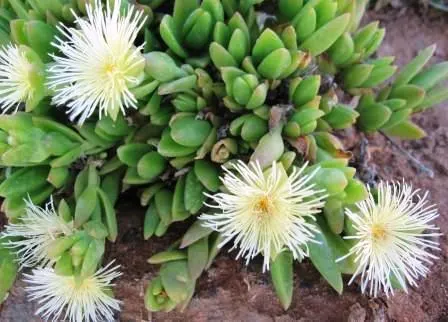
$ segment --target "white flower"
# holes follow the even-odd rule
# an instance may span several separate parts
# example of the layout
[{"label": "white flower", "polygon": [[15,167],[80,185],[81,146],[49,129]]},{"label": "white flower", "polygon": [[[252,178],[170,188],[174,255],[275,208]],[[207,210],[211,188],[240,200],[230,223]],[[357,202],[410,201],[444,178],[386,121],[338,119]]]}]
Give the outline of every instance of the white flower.
[{"label": "white flower", "polygon": [[31,62],[24,47],[20,47],[10,44],[0,49],[0,106],[4,113],[13,108],[16,112],[21,103],[25,103],[33,99],[36,92],[36,87],[43,87],[44,79],[35,61]]},{"label": "white flower", "polygon": [[125,16],[120,15],[121,0],[116,0],[111,9],[111,0],[107,1],[107,7],[104,11],[100,0],[96,0],[94,8],[87,3],[87,21],[75,15],[78,29],[63,26],[58,28],[66,39],[57,38],[57,42],[52,44],[63,53],[65,57],[54,57],[55,63],[49,68],[48,87],[55,92],[53,99],[54,104],[67,106],[71,119],[79,118],[78,123],[82,124],[98,108],[100,117],[103,113],[111,116],[114,120],[120,111],[124,114],[126,108],[136,108],[136,98],[129,90],[141,83],[144,73],[144,58],[141,53],[142,46],[135,47],[134,42],[146,19],[143,15],[143,11],[136,11],[134,6],[129,6]]},{"label": "white flower", "polygon": [[384,291],[386,295],[393,294],[392,280],[395,279],[406,292],[408,284],[415,287],[417,278],[426,276],[429,270],[427,266],[437,257],[430,253],[430,250],[438,249],[438,243],[429,238],[441,235],[435,232],[439,229],[429,222],[439,215],[434,205],[428,205],[427,192],[422,196],[418,195],[419,190],[413,190],[412,186],[405,184],[381,182],[378,187],[378,202],[375,201],[371,192],[368,199],[357,204],[358,209],[357,213],[346,208],[346,214],[353,222],[353,227],[356,231],[356,235],[344,237],[357,241],[348,254],[337,261],[352,255],[358,267],[350,282],[351,283],[357,275],[361,274],[361,287],[363,294],[368,287],[370,295],[377,296],[380,291]]},{"label": "white flower", "polygon": [[67,223],[57,214],[54,208],[52,199],[46,206],[45,209],[35,205],[29,200],[25,200],[26,206],[26,215],[23,216],[18,223],[9,223],[5,228],[3,235],[12,239],[5,243],[6,246],[15,250],[21,267],[47,266],[51,261],[47,255],[48,246],[58,237],[63,236],[67,236],[73,234],[75,230],[73,226],[73,222]]},{"label": "white flower", "polygon": [[233,248],[240,248],[237,258],[244,257],[247,263],[258,254],[263,254],[264,258],[263,271],[269,270],[269,261],[285,248],[289,249],[293,254],[294,258],[302,258],[308,255],[307,243],[315,242],[314,237],[317,231],[314,225],[306,221],[306,218],[314,219],[313,214],[319,213],[324,204],[322,191],[314,190],[314,184],[309,183],[315,172],[309,175],[300,176],[307,165],[298,170],[295,167],[292,174],[288,177],[283,167],[274,163],[268,171],[263,172],[258,162],[247,165],[240,161],[233,166],[237,174],[225,169],[225,176],[221,179],[227,191],[210,196],[217,204],[208,206],[219,210],[218,214],[202,214],[199,219],[204,221],[203,226],[211,228],[222,233],[224,239],[219,248],[235,238]]},{"label": "white flower", "polygon": [[90,322],[105,321],[113,321],[114,310],[118,311],[120,302],[112,297],[110,292],[113,280],[122,274],[117,271],[118,266],[112,267],[110,262],[108,265],[100,269],[93,275],[83,279],[79,277],[71,276],[62,276],[55,273],[53,269],[49,268],[44,268],[34,269],[31,274],[25,274],[25,281],[29,284],[26,288],[31,300],[37,300],[39,307],[35,314],[41,316],[46,320],[59,321],[63,315],[62,320],[68,320],[71,322],[79,322],[86,321]]}]

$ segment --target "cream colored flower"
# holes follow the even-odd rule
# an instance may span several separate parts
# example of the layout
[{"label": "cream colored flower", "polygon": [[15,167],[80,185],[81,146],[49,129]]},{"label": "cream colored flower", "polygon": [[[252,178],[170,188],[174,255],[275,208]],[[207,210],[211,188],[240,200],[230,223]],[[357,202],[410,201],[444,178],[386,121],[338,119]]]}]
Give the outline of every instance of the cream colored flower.
[{"label": "cream colored flower", "polygon": [[8,45],[0,49],[0,107],[4,113],[12,109],[17,110],[21,104],[31,101],[38,95],[42,95],[44,84],[43,66],[38,57],[31,57],[30,51],[24,47],[19,47],[15,45]]},{"label": "cream colored flower", "polygon": [[26,214],[16,223],[9,223],[5,228],[3,235],[12,239],[6,243],[6,246],[15,250],[20,264],[23,267],[45,266],[51,262],[47,255],[47,251],[50,244],[56,239],[61,236],[67,236],[73,234],[75,230],[72,222],[68,223],[58,216],[54,208],[52,199],[44,208],[35,205],[29,200],[25,200],[26,206]]},{"label": "cream colored flower", "polygon": [[377,203],[371,192],[368,199],[357,204],[358,211],[354,212],[349,209],[346,210],[346,214],[352,221],[356,234],[345,238],[355,240],[356,244],[351,249],[348,255],[340,259],[353,255],[357,269],[350,282],[351,283],[357,275],[361,275],[361,288],[364,293],[368,287],[370,295],[376,296],[382,291],[388,296],[393,293],[392,279],[395,279],[403,289],[407,292],[407,285],[416,286],[418,278],[426,276],[429,270],[427,266],[431,264],[433,259],[438,258],[429,251],[438,249],[438,243],[430,238],[440,235],[436,226],[429,223],[439,215],[434,205],[428,205],[427,192],[422,196],[418,195],[419,190],[413,190],[410,185],[405,184],[381,182],[378,187],[378,197]]},{"label": "cream colored flower", "polygon": [[98,109],[100,118],[102,114],[108,115],[115,119],[120,111],[124,114],[127,108],[136,108],[136,99],[130,89],[140,84],[144,75],[143,71],[145,62],[141,52],[142,46],[138,47],[133,46],[136,38],[146,19],[141,11],[137,11],[134,6],[130,6],[124,16],[120,15],[121,0],[116,0],[111,9],[111,0],[107,0],[107,5],[104,9],[101,1],[96,0],[94,7],[87,5],[87,19],[76,16],[76,22],[79,29],[64,26],[59,28],[64,38],[58,38],[54,45],[64,56],[54,56],[55,63],[49,68],[49,88],[54,91],[53,104],[66,106],[71,119],[78,119],[78,123],[81,124]]},{"label": "cream colored flower", "polygon": [[56,274],[54,270],[50,268],[44,268],[34,269],[31,274],[25,274],[25,281],[30,285],[25,288],[31,300],[36,300],[39,305],[36,314],[47,320],[57,321],[62,320],[68,320],[71,322],[91,322],[114,321],[114,311],[118,311],[120,302],[112,297],[111,293],[112,281],[122,274],[118,271],[118,266],[111,267],[112,263],[97,271],[94,275],[84,278],[72,276],[64,276]]},{"label": "cream colored flower", "polygon": [[219,211],[213,214],[202,214],[199,219],[204,221],[203,226],[208,227],[220,232],[225,237],[219,248],[233,240],[233,248],[240,248],[237,258],[244,257],[247,263],[257,255],[261,253],[264,257],[263,271],[269,270],[269,260],[285,248],[290,249],[296,259],[308,256],[308,243],[315,242],[314,237],[317,231],[313,223],[309,223],[306,219],[314,219],[314,214],[318,213],[323,206],[325,197],[321,191],[314,189],[314,184],[309,183],[315,172],[309,175],[301,175],[306,165],[299,170],[295,169],[289,177],[282,166],[274,163],[270,169],[264,172],[258,163],[251,163],[247,165],[240,161],[233,166],[236,173],[225,169],[225,175],[221,179],[227,191],[208,196],[217,204],[207,205]]}]

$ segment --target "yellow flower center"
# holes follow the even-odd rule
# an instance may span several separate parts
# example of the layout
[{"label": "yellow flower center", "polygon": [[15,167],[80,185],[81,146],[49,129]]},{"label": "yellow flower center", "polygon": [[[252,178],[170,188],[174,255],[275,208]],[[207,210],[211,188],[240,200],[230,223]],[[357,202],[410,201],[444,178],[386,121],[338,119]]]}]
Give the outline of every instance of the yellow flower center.
[{"label": "yellow flower center", "polygon": [[264,196],[256,202],[254,209],[257,213],[259,215],[268,215],[272,213],[273,207],[272,202],[269,198],[268,196]]},{"label": "yellow flower center", "polygon": [[111,62],[107,63],[106,62],[104,69],[107,74],[112,73],[114,73],[116,71],[117,67],[115,63]]},{"label": "yellow flower center", "polygon": [[385,240],[387,236],[387,231],[383,224],[373,224],[371,232],[372,236],[376,241]]},{"label": "yellow flower center", "polygon": [[[103,69],[105,82],[111,82],[108,84],[115,84],[111,87],[118,85],[123,84],[125,84],[125,79],[124,70],[127,68],[120,62],[115,60],[111,60],[104,64]],[[119,89],[122,90],[122,88]]]}]

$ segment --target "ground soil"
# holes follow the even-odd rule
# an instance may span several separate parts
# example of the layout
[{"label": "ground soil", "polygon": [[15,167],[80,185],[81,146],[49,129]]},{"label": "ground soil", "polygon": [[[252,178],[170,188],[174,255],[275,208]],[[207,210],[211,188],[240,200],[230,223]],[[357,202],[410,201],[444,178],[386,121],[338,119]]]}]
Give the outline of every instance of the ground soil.
[{"label": "ground soil", "polygon": [[[418,187],[429,191],[431,199],[439,204],[440,214],[437,223],[442,230],[440,260],[433,266],[429,277],[421,282],[419,288],[410,290],[409,294],[398,292],[394,297],[374,299],[361,295],[356,284],[347,287],[341,297],[329,287],[308,262],[296,265],[294,296],[291,308],[286,312],[282,309],[271,288],[269,276],[261,273],[261,262],[255,262],[246,267],[240,262],[234,260],[231,254],[224,252],[218,256],[210,270],[200,277],[194,298],[188,308],[183,312],[158,313],[150,314],[143,306],[143,294],[148,280],[156,274],[157,268],[146,263],[147,258],[166,247],[180,237],[186,226],[181,225],[163,238],[142,241],[142,228],[143,210],[137,206],[137,201],[132,199],[122,201],[119,207],[120,234],[117,243],[108,250],[107,259],[116,259],[125,274],[118,281],[115,289],[116,297],[123,302],[120,321],[274,321],[278,322],[297,321],[349,321],[353,322],[372,321],[448,321],[448,200],[446,196],[448,181],[448,104],[416,116],[415,120],[429,133],[426,138],[413,142],[396,142],[434,172],[433,178],[408,161],[406,156],[379,134],[368,138],[368,152],[366,162],[360,171],[366,178],[397,179],[403,178]],[[426,12],[419,9],[406,7],[368,14],[368,20],[379,19],[387,29],[387,36],[380,51],[381,55],[393,55],[397,57],[397,64],[402,65],[408,61],[421,49],[433,43],[438,44],[435,60],[448,60],[448,17],[432,11]],[[37,305],[28,302],[24,296],[23,283],[19,281],[0,311],[0,322],[41,321],[32,314]],[[348,148],[355,152],[355,161],[359,165],[359,147],[362,137],[351,130],[340,134]]]}]

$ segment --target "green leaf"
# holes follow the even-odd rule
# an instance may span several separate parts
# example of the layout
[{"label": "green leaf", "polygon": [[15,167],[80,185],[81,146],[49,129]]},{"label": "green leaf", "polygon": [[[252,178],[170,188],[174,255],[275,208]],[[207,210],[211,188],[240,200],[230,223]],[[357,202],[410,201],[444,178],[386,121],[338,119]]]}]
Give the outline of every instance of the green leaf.
[{"label": "green leaf", "polygon": [[[168,15],[165,15],[160,23],[160,27],[159,28],[161,36],[163,40],[172,51],[179,56],[183,58],[187,58],[188,54],[180,43],[177,34],[176,29],[176,25],[172,17]],[[178,3],[183,1],[177,1]]]},{"label": "green leaf", "polygon": [[388,65],[384,66],[375,66],[371,73],[366,81],[362,83],[361,87],[370,88],[375,87],[381,84],[391,77],[396,72],[397,68],[396,66],[391,66]]},{"label": "green leaf", "polygon": [[0,185],[0,196],[8,198],[15,197],[21,197],[25,196],[28,192],[42,188],[46,185],[46,179],[48,175],[49,171],[49,167],[45,166],[34,167],[22,168],[16,171],[11,175],[6,178]]},{"label": "green leaf", "polygon": [[190,227],[184,235],[181,242],[180,248],[184,248],[189,246],[194,243],[200,239],[205,237],[211,234],[214,231],[210,228],[202,226],[202,221],[198,220],[196,220]]},{"label": "green leaf", "polygon": [[51,53],[55,52],[55,48],[51,44],[57,32],[56,28],[42,21],[34,20],[26,22],[25,28],[29,45],[42,59],[43,61],[47,62],[51,59],[49,57]]},{"label": "green leaf", "polygon": [[344,191],[348,184],[348,181],[341,169],[323,168],[318,171],[316,175],[315,180],[319,187],[324,188],[329,195],[335,195]]},{"label": "green leaf", "polygon": [[254,152],[251,157],[251,161],[258,161],[263,169],[264,168],[271,165],[273,161],[277,161],[282,155],[284,151],[284,144],[282,136],[282,130],[283,126],[278,126],[271,130],[261,138]]},{"label": "green leaf", "polygon": [[369,64],[358,64],[349,68],[344,74],[344,86],[349,89],[352,88],[360,87],[369,77],[374,67],[373,65]]},{"label": "green leaf", "polygon": [[166,189],[162,189],[155,194],[155,203],[157,210],[157,212],[161,220],[167,225],[172,222],[172,216],[171,212],[173,200],[173,194],[170,190]]},{"label": "green leaf", "polygon": [[196,176],[207,189],[213,192],[217,192],[221,183],[219,177],[219,170],[210,162],[203,160],[196,160],[194,165],[194,169]]},{"label": "green leaf", "polygon": [[365,108],[360,111],[360,115],[357,121],[360,128],[364,131],[374,131],[378,129],[385,124],[389,119],[392,113],[388,107],[382,104],[376,103],[378,104],[373,104]]},{"label": "green leaf", "polygon": [[305,78],[301,81],[297,87],[294,92],[293,99],[294,104],[298,107],[311,101],[318,93],[321,81],[320,75],[314,75]]},{"label": "green leaf", "polygon": [[344,226],[344,216],[345,218],[344,210],[342,205],[342,201],[336,198],[327,198],[324,209],[324,214],[327,222],[332,232],[336,234],[340,234],[343,230]]},{"label": "green leaf", "polygon": [[294,19],[293,24],[296,31],[298,41],[301,42],[305,41],[308,38],[315,32],[317,25],[317,18],[315,9],[311,7],[301,9],[300,17]]},{"label": "green leaf", "polygon": [[354,52],[354,43],[352,38],[349,33],[346,32],[335,42],[329,50],[329,54],[334,64],[339,65],[343,64],[351,58]]},{"label": "green leaf", "polygon": [[343,288],[343,282],[341,273],[337,264],[335,261],[335,257],[325,237],[320,228],[316,227],[319,230],[314,239],[321,244],[313,243],[308,243],[309,251],[309,256],[313,264],[320,273],[335,290],[340,294],[342,294]]},{"label": "green leaf", "polygon": [[292,60],[291,54],[289,52],[286,48],[281,48],[276,50],[271,53],[261,61],[260,65],[258,66],[257,71],[264,77],[268,79],[278,79],[282,74],[289,66],[291,64]]},{"label": "green leaf", "polygon": [[323,0],[315,7],[317,19],[317,24],[318,28],[319,28],[325,24],[330,21],[335,17],[338,5],[339,4],[335,1],[331,0]]},{"label": "green leaf", "polygon": [[97,204],[98,200],[97,193],[97,187],[92,185],[86,188],[80,195],[76,203],[74,219],[75,225],[76,227],[80,227],[83,223],[87,222],[90,217],[93,213]]},{"label": "green leaf", "polygon": [[210,56],[214,64],[217,68],[226,67],[237,67],[237,63],[232,55],[221,45],[216,42],[212,42],[209,48]]},{"label": "green leaf", "polygon": [[445,87],[445,86],[441,85],[443,86],[433,88],[433,89],[429,90],[427,94],[426,93],[425,98],[421,103],[421,104],[416,107],[415,111],[420,111],[425,110],[444,101],[448,99],[448,92]]},{"label": "green leaf", "polygon": [[199,1],[197,0],[176,0],[174,6],[173,13],[173,17],[175,24],[176,28],[181,28],[187,19],[190,14],[196,9],[199,7]]},{"label": "green leaf", "polygon": [[284,48],[284,44],[278,35],[272,30],[268,28],[264,30],[262,34],[260,35],[256,41],[252,51],[252,58],[255,64],[258,64],[270,54],[275,51],[281,48]]},{"label": "green leaf", "polygon": [[248,47],[246,35],[244,33],[241,29],[236,29],[233,33],[229,42],[228,49],[229,52],[238,64],[240,64],[247,54],[248,52]]},{"label": "green leaf", "polygon": [[207,269],[212,265],[213,261],[218,254],[221,248],[219,247],[221,242],[225,239],[224,238],[220,233],[215,232],[209,236],[209,256],[207,264],[205,269]]},{"label": "green leaf", "polygon": [[293,277],[293,254],[289,251],[283,251],[277,255],[275,259],[271,264],[271,276],[276,293],[284,309],[287,310],[291,304],[293,293],[293,286],[294,282]]},{"label": "green leaf", "polygon": [[201,8],[202,8],[208,12],[211,13],[215,21],[222,22],[224,21],[224,10],[220,0],[203,0],[201,4]]},{"label": "green leaf", "polygon": [[197,279],[201,274],[205,268],[207,264],[209,255],[208,246],[208,239],[209,238],[205,237],[192,244],[188,247],[188,264],[190,275],[192,279]]},{"label": "green leaf", "polygon": [[151,203],[147,210],[145,214],[144,223],[144,239],[147,240],[155,233],[158,226],[160,222],[160,218],[158,214],[157,215],[157,210],[154,202],[152,203]]},{"label": "green leaf", "polygon": [[197,150],[197,147],[188,147],[177,143],[172,139],[171,135],[171,131],[168,129],[162,136],[158,146],[158,151],[162,156],[169,157],[182,157],[187,156],[193,153]]},{"label": "green leaf", "polygon": [[186,210],[184,201],[185,189],[186,176],[181,176],[183,177],[178,178],[176,184],[173,197],[172,212],[172,217],[173,222],[176,221],[182,221],[189,217],[190,213]]},{"label": "green leaf", "polygon": [[267,133],[269,129],[268,126],[268,122],[259,117],[255,115],[251,115],[244,123],[241,130],[241,137],[247,142],[258,142],[261,137]]},{"label": "green leaf", "polygon": [[195,75],[191,75],[189,76],[183,77],[164,84],[160,85],[158,89],[158,94],[161,95],[166,95],[175,93],[184,92],[192,89],[195,88],[197,81],[197,76]]},{"label": "green leaf", "polygon": [[132,143],[126,145],[120,146],[117,150],[117,154],[120,161],[131,167],[136,167],[140,159],[147,153],[151,150],[151,146],[147,144],[141,143]]},{"label": "green leaf", "polygon": [[422,138],[426,136],[426,132],[421,128],[417,125],[411,121],[408,120],[398,124],[394,126],[383,130],[383,132],[389,135],[398,137],[402,139],[413,140],[421,139]]},{"label": "green leaf", "polygon": [[72,140],[80,142],[80,143],[84,141],[81,136],[80,136],[73,130],[59,123],[43,117],[39,117],[33,116],[32,118],[33,124],[41,129],[46,132],[58,132],[68,137]]},{"label": "green leaf", "polygon": [[178,260],[165,263],[162,267],[160,271],[160,277],[161,277],[163,286],[166,292],[171,299],[176,302],[181,302],[187,299],[192,289],[195,285],[194,281],[190,277],[188,268],[187,261],[183,260]]},{"label": "green leaf", "polygon": [[108,230],[104,224],[100,221],[95,219],[93,219],[83,225],[83,230],[90,236],[96,239],[103,239],[107,237],[108,235]]},{"label": "green leaf", "polygon": [[175,250],[172,250],[168,251],[164,251],[156,254],[152,256],[148,259],[148,263],[153,264],[161,264],[166,262],[179,260],[186,259],[187,255],[185,251]]},{"label": "green leaf", "polygon": [[[200,50],[207,44],[209,39],[212,32],[213,24],[213,19],[212,15],[208,12],[202,9],[198,9],[186,20],[184,27],[191,24],[191,28],[184,35],[184,44],[188,47],[195,50]],[[201,12],[196,17],[195,12]],[[190,18],[194,18],[191,21]]]},{"label": "green leaf", "polygon": [[289,20],[291,20],[294,16],[296,14],[299,12],[303,5],[303,0],[279,0],[278,5],[280,13],[284,16]]},{"label": "green leaf", "polygon": [[115,210],[111,201],[104,191],[100,188],[97,189],[97,190],[99,198],[101,201],[103,212],[104,210],[105,221],[108,231],[108,239],[114,243],[118,235],[118,228],[117,223],[116,214]]},{"label": "green leaf", "polygon": [[390,95],[390,98],[397,99],[402,99],[406,100],[405,108],[414,108],[418,106],[418,105],[422,103],[425,97],[426,93],[424,89],[416,85],[405,85],[398,87],[394,87]]},{"label": "green leaf", "polygon": [[[337,260],[348,254],[350,250],[350,245],[339,235],[335,234],[331,232],[328,226],[322,218],[318,218],[317,222],[321,230],[324,235],[327,242],[333,253],[335,260]],[[354,254],[342,260],[337,262],[340,271],[344,274],[349,274],[351,275],[355,273],[357,265],[354,261]]]},{"label": "green leaf", "polygon": [[175,120],[171,125],[171,136],[174,141],[181,145],[188,147],[198,147],[204,143],[208,136],[211,130],[211,126],[209,122],[202,120],[198,120],[193,117],[183,117]]},{"label": "green leaf", "polygon": [[60,256],[66,251],[71,248],[74,243],[79,239],[77,235],[72,235],[70,236],[59,237],[59,238],[53,240],[47,245],[46,250],[48,258],[52,259],[56,259]]},{"label": "green leaf", "polygon": [[448,77],[448,62],[441,62],[443,63],[436,64],[430,67],[424,71],[415,76],[409,83],[422,87],[425,91],[429,90],[442,81]]},{"label": "green leaf", "polygon": [[300,49],[306,50],[310,52],[313,57],[319,55],[329,48],[343,33],[346,29],[350,21],[350,14],[344,14],[334,19],[326,24],[315,32],[301,45]]},{"label": "green leaf", "polygon": [[140,176],[145,179],[151,180],[156,178],[163,173],[166,167],[166,160],[157,152],[153,151],[144,155],[138,162],[137,167],[137,171]]},{"label": "green leaf", "polygon": [[410,82],[422,69],[433,55],[437,46],[433,45],[426,48],[420,52],[418,56],[417,56],[402,69],[397,76],[394,82],[394,88],[404,85]]},{"label": "green leaf", "polygon": [[104,239],[101,240],[93,239],[90,243],[87,250],[85,254],[80,273],[81,277],[89,277],[95,273],[101,260],[105,250],[105,243]]},{"label": "green leaf", "polygon": [[356,52],[360,52],[366,48],[371,42],[373,39],[378,29],[379,22],[378,21],[374,21],[363,27],[356,32],[354,36],[355,50]]},{"label": "green leaf", "polygon": [[184,194],[184,200],[186,209],[192,214],[195,214],[201,209],[206,198],[204,194],[204,187],[199,180],[195,174],[194,171],[190,170],[186,177],[186,184]]},{"label": "green leaf", "polygon": [[345,190],[344,191],[346,195],[344,202],[347,205],[351,205],[363,200],[367,198],[368,194],[367,190],[365,186],[360,180],[356,179],[351,179],[348,184]]},{"label": "green leaf", "polygon": [[392,127],[404,121],[411,115],[413,110],[410,108],[404,108],[406,109],[401,109],[397,111],[392,113],[391,117],[389,119],[382,127],[383,129],[387,128]]},{"label": "green leaf", "polygon": [[10,288],[12,287],[17,275],[18,270],[19,268],[18,263],[13,256],[11,256],[0,251],[0,258],[1,256],[0,263],[0,305],[6,298],[6,296]]}]

